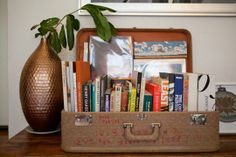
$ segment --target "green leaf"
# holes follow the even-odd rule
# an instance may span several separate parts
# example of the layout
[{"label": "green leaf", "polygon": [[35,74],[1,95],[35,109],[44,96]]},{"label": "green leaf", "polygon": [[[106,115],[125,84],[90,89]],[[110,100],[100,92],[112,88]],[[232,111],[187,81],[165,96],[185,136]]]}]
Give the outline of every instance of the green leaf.
[{"label": "green leaf", "polygon": [[80,23],[78,19],[74,19],[73,22],[73,28],[77,31],[78,31],[80,27]]},{"label": "green leaf", "polygon": [[33,30],[39,26],[39,24],[35,24],[37,25],[32,26],[30,30]]},{"label": "green leaf", "polygon": [[100,36],[103,40],[108,41],[110,40],[112,36],[112,32],[111,32],[112,30],[110,25],[107,19],[101,12],[99,9],[99,8],[101,8],[96,5],[86,4],[88,5],[83,6],[82,9],[88,11],[92,17],[96,26],[96,28],[98,36]]},{"label": "green leaf", "polygon": [[55,53],[59,53],[61,50],[61,44],[59,39],[58,34],[56,31],[52,31],[54,32],[50,33],[49,42],[50,40],[51,47],[57,52]]},{"label": "green leaf", "polygon": [[59,35],[59,39],[62,46],[65,48],[67,47],[66,39],[65,32],[64,25],[62,25],[61,28]]},{"label": "green leaf", "polygon": [[72,15],[68,15],[66,19],[66,25],[67,37],[69,50],[72,50],[74,45],[74,34],[73,25],[73,21],[74,17]]},{"label": "green leaf", "polygon": [[57,25],[60,20],[59,18],[55,17],[51,18],[49,18],[45,20],[44,20],[40,23],[41,27],[52,27],[56,25]]}]

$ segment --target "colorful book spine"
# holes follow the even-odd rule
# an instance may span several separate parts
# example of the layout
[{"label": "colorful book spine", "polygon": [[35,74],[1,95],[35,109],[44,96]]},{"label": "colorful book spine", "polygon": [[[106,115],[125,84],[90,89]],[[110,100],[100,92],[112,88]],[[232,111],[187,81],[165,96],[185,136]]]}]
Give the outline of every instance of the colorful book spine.
[{"label": "colorful book spine", "polygon": [[131,94],[132,90],[132,83],[130,81],[126,81],[126,83],[125,83],[128,89],[128,107],[127,111],[130,111],[131,102],[131,98],[132,92]]},{"label": "colorful book spine", "polygon": [[165,79],[161,79],[161,111],[169,111],[168,96],[169,96],[168,92],[169,94],[169,80]]},{"label": "colorful book spine", "polygon": [[174,111],[178,112],[182,112],[183,110],[183,74],[175,74],[175,87],[174,92],[175,98]]},{"label": "colorful book spine", "polygon": [[82,112],[83,101],[82,92],[82,85],[86,82],[90,80],[90,66],[89,62],[85,62],[81,61],[77,60],[79,61],[76,61],[76,73],[77,89],[77,107],[79,112]]},{"label": "colorful book spine", "polygon": [[152,110],[152,94],[146,91],[145,90],[144,99],[144,106],[143,111],[146,112],[151,112]]},{"label": "colorful book spine", "polygon": [[144,98],[146,83],[146,79],[147,78],[143,77],[141,83],[140,97],[139,108],[139,112],[142,112],[144,107]]},{"label": "colorful book spine", "polygon": [[86,83],[82,85],[82,86],[83,91],[82,89],[83,96],[83,112],[90,112],[90,100],[89,89],[89,85]]},{"label": "colorful book spine", "polygon": [[115,90],[114,105],[114,112],[120,112],[121,110],[121,98],[122,86],[120,84],[116,84],[115,86]]},{"label": "colorful book spine", "polygon": [[167,88],[169,88],[168,93],[168,104],[169,110],[167,111],[171,112],[174,111],[174,97],[175,99],[174,94],[175,78],[175,74],[173,73],[160,72],[160,77],[166,79],[168,79],[169,83],[169,87]]},{"label": "colorful book spine", "polygon": [[107,88],[107,75],[103,75],[102,77],[101,75],[100,84],[100,112],[105,112],[105,100],[104,102],[105,98],[105,92]]},{"label": "colorful book spine", "polygon": [[184,74],[183,75],[183,79],[184,77],[183,84],[183,112],[187,112],[188,110],[188,100],[189,86],[189,77],[186,73]]},{"label": "colorful book spine", "polygon": [[97,111],[95,109],[95,94],[96,96],[95,87],[95,82],[92,82],[91,87],[91,111],[93,112]]},{"label": "colorful book spine", "polygon": [[161,92],[161,88],[159,84],[152,83],[148,82],[147,84],[146,82],[146,90],[152,94],[153,98],[153,112],[160,112],[160,104]]},{"label": "colorful book spine", "polygon": [[100,112],[100,77],[99,76],[95,78],[95,112]]},{"label": "colorful book spine", "polygon": [[136,98],[135,111],[139,111],[140,96],[141,88],[142,76],[142,72],[134,71],[133,70],[132,76],[132,80],[131,80],[133,85],[135,86],[136,90]]},{"label": "colorful book spine", "polygon": [[106,90],[105,95],[105,101],[104,99],[105,105],[105,112],[110,112],[110,103],[111,99],[110,101],[111,95],[111,88],[110,88]]},{"label": "colorful book spine", "polygon": [[134,87],[132,87],[130,99],[130,112],[135,112],[135,108],[136,98],[136,88]]},{"label": "colorful book spine", "polygon": [[113,89],[111,90],[110,101],[110,112],[114,112],[115,110],[114,101],[115,103],[115,90]]},{"label": "colorful book spine", "polygon": [[128,111],[128,90],[123,90],[121,93],[121,112],[125,112]]}]

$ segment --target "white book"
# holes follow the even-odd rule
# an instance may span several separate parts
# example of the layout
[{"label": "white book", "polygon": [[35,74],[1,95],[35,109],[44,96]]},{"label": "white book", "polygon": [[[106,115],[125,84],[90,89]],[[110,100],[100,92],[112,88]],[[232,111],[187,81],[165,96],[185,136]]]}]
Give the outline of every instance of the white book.
[{"label": "white book", "polygon": [[100,112],[100,77],[96,77],[95,82],[95,112]]},{"label": "white book", "polygon": [[71,112],[72,111],[71,108],[71,91],[70,76],[69,63],[67,60],[66,65],[66,81],[67,93],[67,97],[68,111]]},{"label": "white book", "polygon": [[187,73],[189,82],[188,85],[188,107],[187,105],[188,111],[196,111],[198,110],[197,106],[198,102],[198,74],[194,73]]},{"label": "white book", "polygon": [[74,91],[74,87],[72,86],[74,86],[73,71],[73,61],[69,61],[69,78],[70,84],[69,82],[70,86],[71,100],[71,112],[75,112],[75,106]]},{"label": "white book", "polygon": [[[144,102],[144,96],[146,84],[146,78],[143,77],[141,83],[140,97],[139,108],[139,112],[143,112]],[[132,87],[131,88],[132,90]]]},{"label": "white book", "polygon": [[198,111],[214,111],[215,109],[214,104],[215,106],[215,94],[216,90],[215,75],[211,74],[199,74],[198,79]]},{"label": "white book", "polygon": [[65,61],[61,61],[62,75],[63,90],[63,97],[64,105],[64,109],[67,113],[68,110],[67,97],[67,91],[66,76],[66,66]]},{"label": "white book", "polygon": [[78,112],[77,99],[77,90],[76,77],[76,72],[73,72],[73,88],[74,96],[74,100],[75,112]]},{"label": "white book", "polygon": [[121,110],[121,98],[122,86],[119,84],[118,83],[115,87],[115,91],[114,104],[114,112],[120,112]]}]

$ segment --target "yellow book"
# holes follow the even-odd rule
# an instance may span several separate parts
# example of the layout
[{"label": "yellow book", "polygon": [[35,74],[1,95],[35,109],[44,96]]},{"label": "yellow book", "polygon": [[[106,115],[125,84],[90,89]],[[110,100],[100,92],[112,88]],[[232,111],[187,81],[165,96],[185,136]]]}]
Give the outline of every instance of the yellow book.
[{"label": "yellow book", "polygon": [[132,87],[131,94],[130,108],[130,112],[135,112],[136,96],[136,88]]}]

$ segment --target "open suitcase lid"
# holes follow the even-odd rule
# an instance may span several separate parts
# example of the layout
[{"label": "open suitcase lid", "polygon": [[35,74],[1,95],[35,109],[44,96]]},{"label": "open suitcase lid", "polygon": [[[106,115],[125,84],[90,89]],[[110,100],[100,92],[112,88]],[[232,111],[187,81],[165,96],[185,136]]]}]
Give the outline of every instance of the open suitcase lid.
[{"label": "open suitcase lid", "polygon": [[[186,72],[192,72],[192,48],[191,35],[189,31],[185,29],[172,29],[174,28],[166,29],[147,29],[141,28],[143,29],[133,28],[120,28],[122,29],[117,29],[117,35],[130,36],[132,37],[132,41],[135,42],[159,41],[186,41],[187,45],[187,54],[185,55],[164,56],[155,56],[155,58],[161,58],[165,59],[172,58],[182,58],[186,60]],[[82,60],[83,56],[84,44],[84,42],[88,42],[91,35],[96,35],[96,29],[92,28],[83,28],[78,32],[77,36],[77,40],[76,57],[77,60]]]}]

